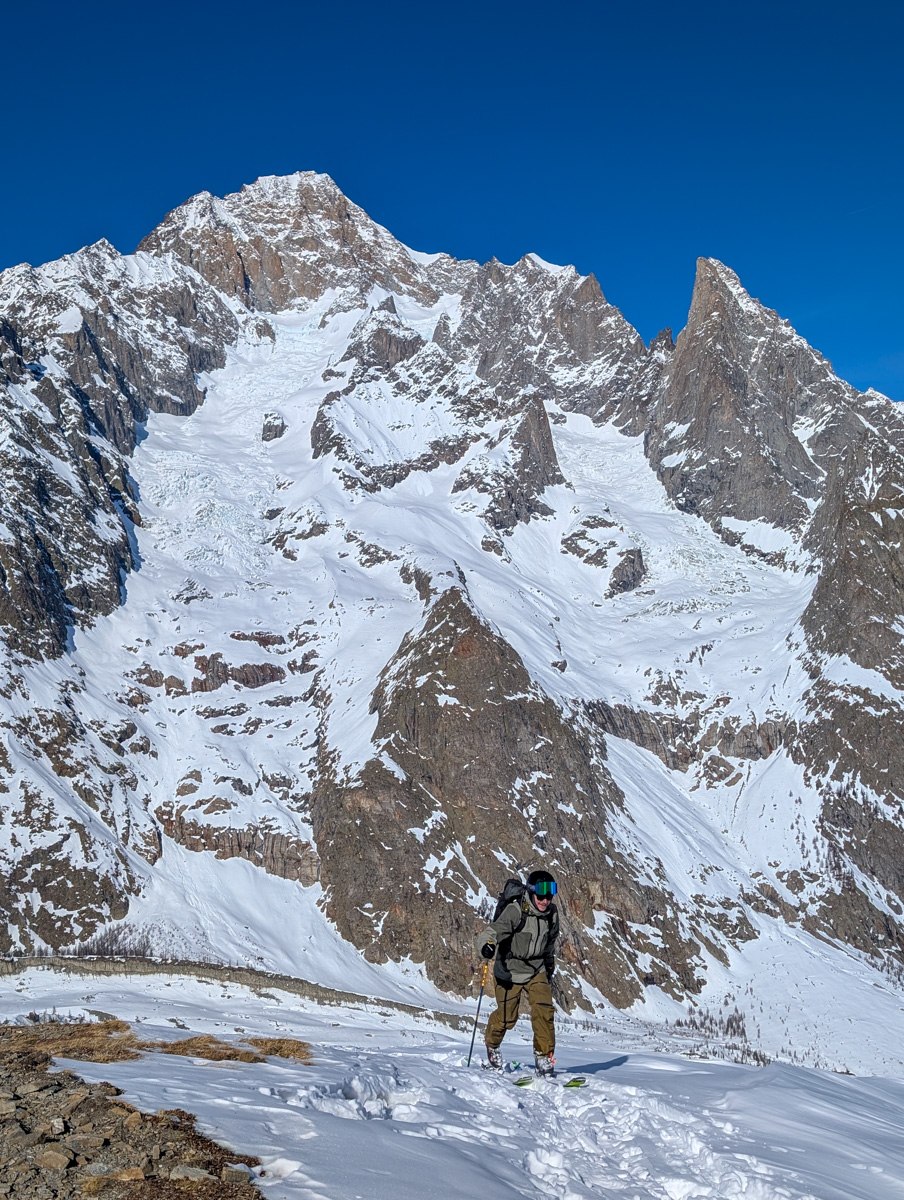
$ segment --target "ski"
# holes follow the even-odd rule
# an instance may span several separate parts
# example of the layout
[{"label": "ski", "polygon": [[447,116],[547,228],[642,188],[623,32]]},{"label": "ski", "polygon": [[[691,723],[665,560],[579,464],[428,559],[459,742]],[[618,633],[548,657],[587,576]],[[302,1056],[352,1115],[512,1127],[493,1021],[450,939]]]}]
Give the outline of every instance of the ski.
[{"label": "ski", "polygon": [[538,1079],[555,1083],[564,1088],[576,1088],[588,1086],[588,1082],[586,1077],[578,1076],[566,1079],[558,1077],[527,1075],[514,1080],[514,1086],[523,1087],[529,1086],[538,1081]]},{"label": "ski", "polygon": [[522,1074],[513,1079],[511,1078],[513,1074],[528,1070],[524,1065],[516,1061],[508,1063],[502,1068],[494,1068],[488,1063],[481,1063],[481,1068],[506,1079],[510,1079],[514,1086],[521,1087],[530,1086],[538,1080],[546,1079],[564,1088],[576,1088],[589,1086],[587,1078],[583,1076],[539,1076],[535,1074]]}]

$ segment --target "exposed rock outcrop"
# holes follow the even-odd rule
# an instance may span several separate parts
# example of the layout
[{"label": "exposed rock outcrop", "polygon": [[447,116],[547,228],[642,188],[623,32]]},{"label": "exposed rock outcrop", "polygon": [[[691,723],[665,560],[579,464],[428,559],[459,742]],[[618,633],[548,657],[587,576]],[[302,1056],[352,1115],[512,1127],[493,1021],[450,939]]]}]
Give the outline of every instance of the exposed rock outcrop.
[{"label": "exposed rock outcrop", "polygon": [[829,364],[780,318],[749,297],[734,274],[715,260],[700,259],[687,325],[679,337],[660,392],[652,408],[646,439],[647,453],[672,498],[682,508],[713,522],[728,517],[745,521],[762,520],[800,533],[810,513],[809,502],[819,498],[824,471],[807,449],[806,432],[821,420],[830,419],[833,409],[848,402],[853,390],[835,377]]},{"label": "exposed rock outcrop", "polygon": [[157,807],[155,813],[167,837],[193,852],[210,851],[219,859],[242,858],[273,875],[309,886],[319,881],[320,858],[311,843],[261,822],[252,826],[217,825],[203,819],[217,813],[227,813],[238,807],[233,803],[207,797],[198,802],[171,801]]},{"label": "exposed rock outcrop", "polygon": [[140,243],[139,250],[158,256],[169,252],[226,294],[261,312],[279,312],[299,300],[316,298],[330,288],[354,289],[363,298],[376,285],[390,291],[401,290],[433,304],[440,294],[424,283],[417,265],[400,243],[343,195],[329,176],[305,171],[288,177],[265,177],[222,199],[203,192],[168,214],[162,223]]},{"label": "exposed rock outcrop", "polygon": [[565,719],[552,702],[536,689],[515,652],[479,619],[458,588],[450,588],[433,603],[421,628],[407,636],[385,671],[373,700],[378,719],[374,740],[378,752],[354,785],[322,782],[315,793],[313,811],[315,837],[322,854],[329,913],[344,934],[377,960],[409,956],[424,963],[441,986],[460,990],[469,975],[474,935],[469,899],[498,891],[508,875],[543,860],[560,878],[565,961],[574,986],[581,975],[622,1006],[638,996],[644,983],[631,963],[638,953],[653,952],[656,982],[677,993],[696,990],[698,947],[666,891],[637,882],[637,867],[620,852],[609,829],[609,815],[622,799],[602,760],[602,750]]},{"label": "exposed rock outcrop", "polygon": [[125,260],[109,243],[102,242],[37,270],[25,264],[0,273],[0,391],[6,435],[0,453],[5,486],[1,513],[8,533],[0,544],[0,628],[7,646],[37,658],[62,653],[71,623],[84,624],[112,611],[121,601],[122,576],[134,565],[129,532],[138,515],[126,460],[150,411],[189,414],[203,400],[197,374],[224,365],[226,348],[238,335],[238,322],[220,295],[182,265],[143,256]]},{"label": "exposed rock outcrop", "polygon": [[491,498],[484,516],[490,525],[500,531],[509,531],[519,522],[529,521],[532,516],[550,515],[552,511],[540,498],[548,486],[565,482],[556,457],[548,417],[544,406],[536,396],[531,395],[515,422],[504,428],[483,453],[467,463],[453,485],[453,493],[471,488]]},{"label": "exposed rock outcrop", "polygon": [[610,576],[610,581],[607,595],[612,596],[635,589],[640,585],[646,573],[642,551],[639,547],[623,551]]},{"label": "exposed rock outcrop", "polygon": [[187,1188],[202,1200],[228,1196],[232,1200],[254,1200],[262,1194],[251,1182],[250,1165],[260,1160],[216,1144],[198,1131],[190,1114],[177,1110],[143,1113],[124,1100],[119,1089],[107,1083],[88,1083],[70,1071],[50,1070],[53,1055],[104,1061],[139,1056],[128,1046],[140,1043],[124,1021],[110,1020],[90,1025],[59,1024],[6,1028],[0,1036],[0,1088],[7,1099],[0,1100],[0,1189],[20,1200],[44,1200],[50,1195],[69,1200],[105,1192],[113,1196]]}]

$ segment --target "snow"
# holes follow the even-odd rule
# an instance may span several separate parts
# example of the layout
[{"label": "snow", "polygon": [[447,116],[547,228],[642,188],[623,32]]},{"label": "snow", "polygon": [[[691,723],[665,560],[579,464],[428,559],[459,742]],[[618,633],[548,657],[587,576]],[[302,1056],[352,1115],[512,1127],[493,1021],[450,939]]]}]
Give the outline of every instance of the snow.
[{"label": "snow", "polygon": [[168,841],[163,858],[152,875],[150,886],[130,910],[130,927],[146,932],[172,956],[245,965],[311,980],[333,988],[404,1002],[441,1003],[445,998],[424,977],[421,969],[408,964],[366,962],[351,944],[342,939],[323,911],[320,885],[305,886],[270,875],[237,858],[219,862],[211,852],[192,852]]},{"label": "snow", "polygon": [[[552,426],[557,455],[569,485],[548,489],[544,498],[556,511],[552,517],[518,526],[507,541],[510,564],[485,554],[478,564],[456,551],[477,605],[521,655],[534,679],[566,708],[579,698],[626,702],[637,708],[649,707],[651,663],[662,678],[680,679],[684,689],[708,698],[699,702],[704,711],[718,697],[732,697],[719,711],[719,718],[766,719],[787,693],[789,702],[804,681],[788,675],[789,661],[774,651],[794,629],[812,593],[814,578],[772,567],[724,544],[707,525],[675,509],[646,462],[641,438],[628,438],[611,426],[597,427],[586,417],[569,413],[565,424]],[[640,545],[648,573],[640,588],[603,602],[609,574],[561,551],[562,541],[585,516],[603,514],[612,526],[588,531],[601,543],[616,542],[608,564],[613,566],[620,551]],[[563,657],[569,665],[565,675],[550,665]],[[711,657],[700,657],[700,647],[714,646]]]},{"label": "snow", "polygon": [[403,463],[415,458],[433,442],[457,437],[467,432],[464,423],[437,401],[413,404],[404,419],[400,420],[398,403],[384,380],[360,386],[351,394],[334,403],[330,409],[330,419],[333,426],[370,466]]},{"label": "snow", "polygon": [[893,686],[881,672],[858,665],[846,655],[823,656],[820,665],[824,678],[841,688],[857,688],[888,701],[900,704],[904,699],[904,693]]},{"label": "snow", "polygon": [[[82,1017],[91,1009],[126,1019],[148,1040],[170,1041],[199,1032],[237,1043],[244,1036],[300,1037],[314,1049],[310,1066],[272,1057],[260,1065],[152,1053],[135,1062],[96,1064],[58,1060],[88,1080],[113,1082],[141,1109],[181,1108],[198,1114],[200,1128],[236,1151],[260,1157],[254,1180],[270,1200],[409,1200],[534,1197],[682,1200],[897,1200],[904,1185],[904,1082],[898,1078],[843,1075],[777,1062],[762,1068],[683,1056],[678,1036],[665,1043],[624,1024],[559,1022],[558,1070],[585,1075],[590,1085],[570,1091],[551,1081],[516,1090],[517,1070],[501,1077],[463,1066],[471,1034],[466,1022],[457,1030],[373,1006],[321,1007],[270,988],[263,992],[186,977],[80,978],[33,970],[3,983],[0,1018],[16,1020],[36,1005]],[[530,1062],[529,1027],[523,1019],[503,1044],[508,1057]]]},{"label": "snow", "polygon": [[561,273],[569,270],[568,266],[563,266],[550,263],[545,260],[535,253],[529,252],[527,256],[536,265],[553,275],[557,275]]},{"label": "snow", "polygon": [[78,332],[81,328],[83,323],[83,318],[81,310],[76,305],[71,305],[65,311],[61,313],[57,320],[57,332],[63,334]]},{"label": "snow", "polygon": [[762,519],[754,521],[744,521],[729,517],[721,518],[723,527],[741,534],[744,542],[765,553],[786,553],[792,561],[802,556],[799,545],[791,533]]},{"label": "snow", "polygon": [[[442,295],[435,305],[427,308],[404,295],[395,296],[394,300],[398,316],[427,341],[431,340],[439,319],[445,315],[449,320],[450,328],[454,333],[461,321],[462,296],[456,293]],[[378,288],[373,298],[377,298]]]},{"label": "snow", "polygon": [[420,265],[428,266],[444,256],[443,252],[431,253],[427,253],[416,251],[407,246],[403,246],[405,252],[409,255],[412,260]]}]

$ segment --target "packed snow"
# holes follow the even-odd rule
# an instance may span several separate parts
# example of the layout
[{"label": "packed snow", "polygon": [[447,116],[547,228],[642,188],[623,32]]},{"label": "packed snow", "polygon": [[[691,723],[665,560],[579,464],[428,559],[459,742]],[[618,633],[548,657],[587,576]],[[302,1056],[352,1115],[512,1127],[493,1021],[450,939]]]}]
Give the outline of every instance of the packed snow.
[{"label": "packed snow", "polygon": [[[236,1044],[244,1035],[298,1037],[311,1043],[314,1061],[307,1066],[276,1058],[257,1064],[150,1054],[135,1062],[96,1064],[58,1060],[90,1081],[112,1081],[141,1109],[180,1108],[197,1113],[202,1130],[236,1151],[261,1158],[254,1179],[269,1200],[424,1200],[429,1197],[499,1200],[548,1196],[563,1200],[604,1197],[634,1200],[897,1200],[904,1187],[904,1083],[899,1079],[851,1076],[781,1063],[760,1067],[682,1056],[680,1038],[657,1038],[626,1019],[560,1023],[557,1080],[517,1089],[512,1082],[526,1073],[512,1062],[531,1063],[529,1024],[523,1019],[504,1043],[510,1069],[501,1077],[479,1069],[479,1056],[466,1068],[469,1033],[375,1005],[322,1007],[270,989],[256,993],[237,986],[173,977],[115,979],[77,978],[33,970],[5,981],[0,997],[0,1020],[22,1020],[32,1008],[69,1017],[112,1015],[130,1021],[143,1038],[168,1041],[202,1032]],[[571,1090],[560,1085],[577,1074],[587,1078],[587,1087]]]}]

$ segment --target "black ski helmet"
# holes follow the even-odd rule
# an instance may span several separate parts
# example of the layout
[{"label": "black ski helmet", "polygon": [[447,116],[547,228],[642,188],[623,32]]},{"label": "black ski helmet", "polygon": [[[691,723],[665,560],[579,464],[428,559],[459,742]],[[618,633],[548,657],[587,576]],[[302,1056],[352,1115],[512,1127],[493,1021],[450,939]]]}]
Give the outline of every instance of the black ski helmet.
[{"label": "black ski helmet", "polygon": [[557,888],[556,882],[553,876],[545,870],[535,870],[530,873],[527,879],[527,890],[536,895],[545,896],[549,899],[556,894]]}]

